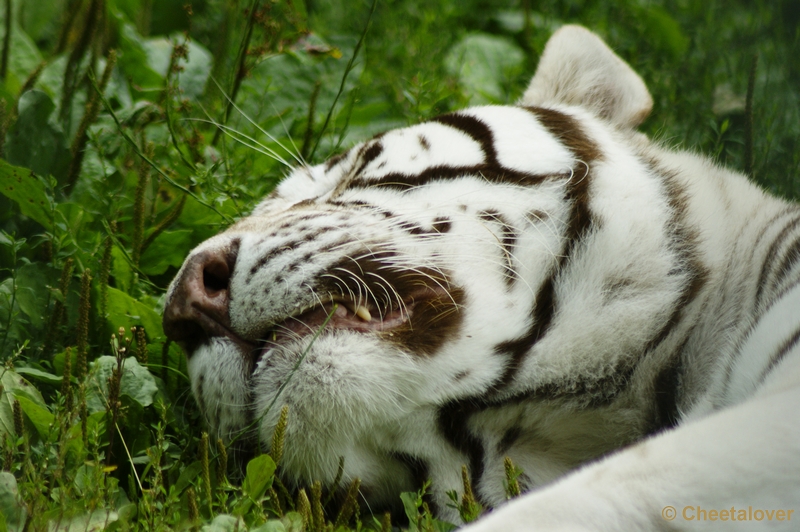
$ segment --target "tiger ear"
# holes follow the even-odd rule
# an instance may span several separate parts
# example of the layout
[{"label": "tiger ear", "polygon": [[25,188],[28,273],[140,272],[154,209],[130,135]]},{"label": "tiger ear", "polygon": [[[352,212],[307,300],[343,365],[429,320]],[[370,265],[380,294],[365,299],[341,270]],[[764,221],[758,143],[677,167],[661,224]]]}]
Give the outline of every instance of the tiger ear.
[{"label": "tiger ear", "polygon": [[536,72],[519,104],[526,105],[564,104],[585,107],[618,126],[632,128],[641,123],[650,113],[653,102],[643,80],[596,35],[581,26],[568,25],[559,29],[549,40],[542,55]]}]

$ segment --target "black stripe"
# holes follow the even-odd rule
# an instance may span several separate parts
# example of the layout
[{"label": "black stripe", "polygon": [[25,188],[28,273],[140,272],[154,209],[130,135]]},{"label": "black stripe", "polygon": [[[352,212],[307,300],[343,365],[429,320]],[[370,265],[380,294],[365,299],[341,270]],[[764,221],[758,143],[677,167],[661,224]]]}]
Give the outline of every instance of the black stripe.
[{"label": "black stripe", "polygon": [[441,165],[429,167],[417,174],[408,174],[396,172],[386,174],[376,179],[357,177],[348,184],[348,188],[364,188],[379,187],[403,191],[424,185],[439,180],[457,179],[467,176],[478,176],[488,182],[498,184],[507,184],[528,187],[534,186],[554,177],[563,179],[568,176],[563,174],[551,175],[544,175],[532,174],[501,167],[494,167],[484,163],[478,165],[453,167]]},{"label": "black stripe", "polygon": [[[679,267],[672,273],[684,275],[687,279],[671,314],[664,324],[646,345],[644,351],[637,364],[648,358],[684,319],[685,310],[699,295],[708,280],[709,271],[700,261],[697,250],[697,236],[694,230],[687,226],[686,215],[688,208],[687,192],[677,185],[674,172],[661,168],[657,160],[650,160],[645,163],[651,172],[661,177],[672,213],[670,224],[669,245],[678,255],[677,263]],[[691,331],[687,331],[678,348],[672,352],[657,374],[654,381],[654,407],[651,432],[675,426],[679,417],[678,405],[683,367],[683,351],[686,345]]]},{"label": "black stripe", "polygon": [[439,408],[437,422],[440,432],[450,445],[467,457],[471,484],[475,495],[479,502],[486,508],[492,506],[481,499],[479,487],[485,468],[484,460],[485,452],[483,444],[478,437],[474,435],[467,425],[470,415],[474,413],[473,405],[468,401],[453,400],[447,403]]},{"label": "black stripe", "polygon": [[350,150],[345,151],[345,152],[335,155],[327,160],[324,167],[326,172],[329,171],[340,162],[350,154]]},{"label": "black stripe", "polygon": [[[653,383],[654,410],[648,434],[677,426],[680,416],[678,405],[679,396],[678,391],[680,387],[683,370],[682,357],[674,356],[660,370]],[[676,352],[679,355],[684,349],[688,341],[688,337]]]},{"label": "black stripe", "polygon": [[505,455],[518,440],[522,436],[522,431],[521,427],[515,425],[506,430],[497,446],[497,451],[499,455]]},{"label": "black stripe", "polygon": [[773,270],[771,266],[773,265],[776,256],[785,237],[800,224],[800,216],[795,216],[791,221],[787,223],[773,241],[768,251],[762,264],[761,271],[758,282],[756,296],[756,307],[762,303],[762,299],[769,280],[768,277]]},{"label": "black stripe", "polygon": [[361,163],[354,175],[360,175],[369,163],[370,163],[382,154],[383,150],[383,146],[381,142],[374,140],[369,144],[365,145],[360,156]]},{"label": "black stripe", "polygon": [[[573,174],[567,182],[565,195],[567,200],[572,206],[568,224],[564,237],[566,242],[558,262],[538,291],[531,313],[531,326],[524,335],[516,339],[500,343],[495,348],[495,353],[506,356],[509,360],[503,375],[493,387],[498,391],[510,383],[521,366],[523,358],[530,350],[547,332],[551,326],[557,303],[555,299],[555,286],[561,273],[570,262],[574,249],[589,233],[595,222],[589,206],[589,188],[591,181],[590,163],[601,157],[599,148],[587,137],[574,119],[555,111],[533,108],[526,108],[541,119],[543,124],[556,137],[563,140],[576,157],[586,163],[582,176]],[[568,132],[568,127],[573,129]]]},{"label": "black stripe", "polygon": [[[426,482],[431,480],[430,469],[429,464],[423,459],[406,453],[398,452],[391,452],[390,456],[403,464],[410,473],[415,490],[420,491]],[[433,500],[430,489],[423,497],[423,501],[427,503],[432,515],[439,515],[439,510],[438,506]]]},{"label": "black stripe", "polygon": [[778,287],[785,281],[787,277],[795,268],[800,260],[800,238],[796,238],[787,249],[776,270],[776,274],[772,283],[774,287]]},{"label": "black stripe", "polygon": [[479,218],[486,222],[499,224],[500,228],[500,236],[499,238],[502,249],[502,255],[501,259],[505,262],[505,268],[506,272],[504,278],[507,286],[512,286],[517,278],[517,274],[513,260],[514,252],[518,235],[516,231],[503,215],[497,211],[491,210],[478,213]]},{"label": "black stripe", "polygon": [[451,220],[447,217],[441,216],[437,216],[434,220],[432,224],[432,231],[440,234],[449,232],[451,228],[452,224]]},{"label": "black stripe", "polygon": [[757,381],[759,385],[763,383],[771,372],[779,365],[789,352],[791,352],[800,342],[800,327],[792,335],[771,358],[770,362],[762,372]]},{"label": "black stripe", "polygon": [[347,185],[351,188],[384,187],[401,190],[405,190],[423,185],[435,180],[443,180],[459,178],[466,176],[480,176],[488,182],[525,186],[534,186],[554,176],[550,175],[539,175],[506,168],[498,161],[492,133],[488,125],[478,118],[456,113],[436,117],[431,121],[454,128],[468,135],[480,145],[484,155],[484,163],[471,166],[453,166],[439,165],[430,167],[416,174],[408,174],[400,172],[392,172],[375,179],[365,179],[359,175],[366,165],[362,165],[356,173],[352,182]]}]

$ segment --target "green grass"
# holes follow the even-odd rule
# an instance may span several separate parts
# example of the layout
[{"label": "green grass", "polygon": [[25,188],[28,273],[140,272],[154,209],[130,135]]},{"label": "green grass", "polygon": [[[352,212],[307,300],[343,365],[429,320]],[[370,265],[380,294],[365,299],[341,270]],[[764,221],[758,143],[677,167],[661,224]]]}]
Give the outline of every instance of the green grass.
[{"label": "green grass", "polygon": [[[0,385],[1,530],[44,530],[49,524],[83,530],[89,524],[122,530],[192,529],[214,521],[220,530],[232,530],[236,522],[253,530],[388,530],[385,517],[360,514],[346,503],[323,514],[324,486],[289,496],[272,473],[277,456],[259,458],[244,470],[229,450],[202,436],[200,416],[191,396],[182,352],[164,339],[160,317],[164,290],[189,250],[243,214],[283,176],[299,154],[314,164],[370,135],[475,103],[508,103],[520,96],[553,29],[564,23],[581,23],[600,34],[647,80],[656,104],[642,130],[665,143],[701,151],[738,170],[748,168],[748,134],[752,131],[752,177],[777,195],[800,197],[800,10],[794,0],[779,0],[758,7],[742,0],[543,0],[538,2],[381,0],[371,14],[371,2],[195,0],[187,11],[186,0],[4,0],[0,6],[0,303]],[[430,518],[418,493],[402,497],[411,530],[446,530],[450,527]],[[759,58],[753,79],[752,127],[744,107],[754,58]],[[453,494],[465,517],[478,513],[471,500]]]}]

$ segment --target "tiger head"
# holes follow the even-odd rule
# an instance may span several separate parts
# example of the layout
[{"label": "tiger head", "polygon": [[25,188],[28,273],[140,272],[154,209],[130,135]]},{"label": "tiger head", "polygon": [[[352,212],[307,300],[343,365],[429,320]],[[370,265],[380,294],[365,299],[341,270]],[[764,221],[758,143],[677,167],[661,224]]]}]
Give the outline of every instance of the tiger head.
[{"label": "tiger head", "polygon": [[[421,482],[432,478],[431,504],[448,517],[446,491],[462,489],[461,465],[467,465],[477,497],[487,506],[504,501],[503,458],[508,456],[525,471],[521,480],[527,489],[549,481],[576,465],[635,439],[651,428],[654,415],[636,401],[654,383],[639,374],[641,353],[662,334],[685,283],[692,275],[682,248],[662,244],[675,229],[673,210],[641,154],[649,142],[633,130],[648,114],[653,103],[642,80],[595,35],[580,27],[566,26],[553,36],[519,105],[471,108],[379,135],[318,166],[299,166],[245,218],[192,251],[169,289],[164,316],[165,332],[186,350],[192,389],[211,432],[225,441],[248,439],[257,448],[267,451],[283,404],[290,407],[280,470],[291,483],[332,482],[343,459],[342,485],[360,477],[363,495],[372,506],[395,503],[400,492],[418,489]],[[657,352],[645,362],[658,369]]]}]

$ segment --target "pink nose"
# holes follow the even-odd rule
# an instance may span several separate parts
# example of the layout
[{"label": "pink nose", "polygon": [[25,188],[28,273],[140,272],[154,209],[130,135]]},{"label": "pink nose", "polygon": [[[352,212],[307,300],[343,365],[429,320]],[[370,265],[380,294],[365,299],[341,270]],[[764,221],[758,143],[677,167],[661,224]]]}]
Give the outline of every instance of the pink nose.
[{"label": "pink nose", "polygon": [[163,318],[164,331],[168,338],[182,344],[189,352],[195,346],[210,337],[227,335],[230,322],[229,313],[230,291],[230,282],[238,251],[238,241],[232,241],[227,247],[214,250],[205,250],[194,255],[187,260],[178,278],[174,282],[174,287],[166,303]]}]

